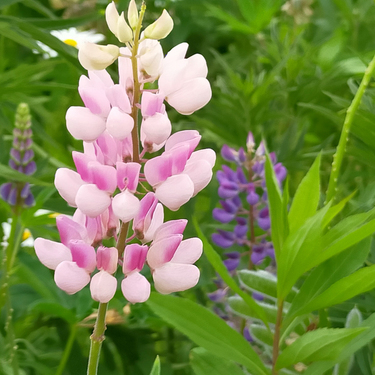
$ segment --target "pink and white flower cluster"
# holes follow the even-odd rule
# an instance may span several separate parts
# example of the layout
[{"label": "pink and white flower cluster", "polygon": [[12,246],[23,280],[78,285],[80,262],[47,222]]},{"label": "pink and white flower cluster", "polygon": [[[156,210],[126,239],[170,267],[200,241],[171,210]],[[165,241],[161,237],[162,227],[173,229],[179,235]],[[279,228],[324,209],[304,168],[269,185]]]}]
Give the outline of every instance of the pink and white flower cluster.
[{"label": "pink and white flower cluster", "polygon": [[[156,290],[162,293],[182,291],[194,286],[199,280],[199,269],[193,264],[202,254],[202,242],[197,238],[182,240],[187,221],[182,219],[164,222],[164,206],[175,212],[209,183],[216,156],[212,149],[196,150],[201,137],[196,130],[185,130],[173,134],[164,101],[183,114],[190,114],[203,107],[211,99],[211,89],[207,78],[207,65],[202,55],[185,58],[188,46],[185,42],[172,49],[165,57],[158,39],[164,38],[172,29],[174,23],[166,11],[141,34],[138,50],[134,53],[134,39],[139,22],[135,4],[132,0],[129,6],[127,23],[123,13],[119,15],[113,2],[106,9],[106,19],[110,29],[126,47],[92,45],[88,42],[79,52],[80,63],[88,70],[88,75],[80,78],[78,90],[84,105],[69,108],[66,115],[67,128],[73,137],[83,141],[83,152],[72,152],[76,170],[61,167],[55,174],[55,186],[67,203],[77,209],[72,217],[61,215],[56,219],[61,243],[39,238],[35,240],[36,255],[44,265],[55,271],[55,281],[58,287],[70,294],[76,293],[89,283],[93,299],[105,303],[112,299],[118,287],[116,272],[120,265],[122,269],[121,289],[126,299],[133,303],[146,301],[150,294],[150,283],[141,272],[146,263],[150,269]],[[105,247],[102,240],[110,238],[120,241],[129,225],[133,232],[120,247]],[[119,83],[115,83],[104,68],[118,59]],[[142,146],[140,155],[134,141],[138,132],[135,114],[139,108],[142,116],[139,138]],[[157,81],[158,89],[146,90],[144,84]],[[160,155],[148,160],[144,156],[158,151],[165,147]],[[140,93],[140,102],[135,102],[136,90]],[[130,56],[136,56],[137,62],[131,61]],[[137,73],[133,72],[133,66],[137,66]]]}]

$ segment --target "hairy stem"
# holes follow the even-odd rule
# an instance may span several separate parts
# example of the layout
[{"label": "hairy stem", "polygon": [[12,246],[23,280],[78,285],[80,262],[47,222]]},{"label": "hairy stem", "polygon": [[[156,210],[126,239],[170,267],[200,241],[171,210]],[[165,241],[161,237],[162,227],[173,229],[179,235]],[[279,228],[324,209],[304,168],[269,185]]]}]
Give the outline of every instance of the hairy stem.
[{"label": "hairy stem", "polygon": [[276,321],[274,337],[273,343],[273,347],[272,368],[272,375],[276,375],[279,373],[278,372],[275,367],[279,353],[280,335],[281,325],[282,321],[283,307],[283,301],[278,301],[277,319]]},{"label": "hairy stem", "polygon": [[91,342],[89,358],[87,373],[87,375],[96,375],[98,367],[99,361],[102,342],[103,342],[105,338],[104,333],[106,328],[105,321],[106,314],[108,303],[99,303],[98,313],[93,333],[90,338]]},{"label": "hairy stem", "polygon": [[67,362],[71,353],[72,348],[76,335],[77,330],[77,326],[74,324],[75,325],[71,325],[69,337],[66,345],[61,359],[57,370],[56,371],[55,375],[62,375],[64,371]]},{"label": "hairy stem", "polygon": [[338,146],[337,147],[336,152],[333,157],[332,168],[327,192],[326,197],[326,204],[334,198],[337,190],[337,182],[340,170],[341,165],[346,151],[346,147],[348,140],[349,132],[355,116],[357,110],[361,102],[361,100],[373,74],[375,70],[375,55],[372,60],[368,66],[366,70],[361,83],[351,103],[346,112],[346,116],[344,122]]}]

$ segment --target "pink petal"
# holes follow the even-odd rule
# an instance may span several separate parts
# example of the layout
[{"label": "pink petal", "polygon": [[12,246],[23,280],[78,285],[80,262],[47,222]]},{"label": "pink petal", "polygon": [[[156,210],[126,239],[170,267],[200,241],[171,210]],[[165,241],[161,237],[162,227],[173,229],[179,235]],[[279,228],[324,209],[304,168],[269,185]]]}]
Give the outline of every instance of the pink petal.
[{"label": "pink petal", "polygon": [[188,144],[177,144],[174,148],[167,153],[172,153],[172,175],[178,174],[182,172],[183,171],[190,156],[191,152],[190,153],[190,148]]},{"label": "pink petal", "polygon": [[213,168],[215,164],[216,158],[216,153],[211,149],[201,149],[203,150],[194,151],[189,159],[188,163],[193,162],[197,160],[205,160],[210,164],[211,168]]},{"label": "pink petal", "polygon": [[78,191],[81,186],[85,184],[78,173],[72,170],[65,168],[60,168],[56,171],[54,183],[62,198],[71,206],[76,207],[75,199]]},{"label": "pink petal", "polygon": [[144,147],[148,143],[152,145],[154,143],[158,145],[166,141],[170,135],[172,128],[170,120],[168,118],[167,114],[156,113],[155,115],[148,117],[144,119],[141,125],[141,130],[145,136],[142,139],[142,143]]},{"label": "pink petal", "polygon": [[147,161],[144,168],[145,177],[151,186],[154,186],[164,181],[172,175],[172,165],[173,161],[172,159],[172,155],[164,153],[163,154]]},{"label": "pink petal", "polygon": [[131,244],[126,246],[124,251],[123,268],[123,274],[127,274],[133,271],[139,271],[143,268],[146,258],[148,250],[148,246],[144,245],[135,244]]},{"label": "pink petal", "polygon": [[180,89],[184,86],[186,82],[183,78],[185,70],[188,68],[188,63],[186,59],[176,61],[174,64],[169,64],[167,69],[164,69],[158,81],[159,89],[160,93],[166,97],[170,95]]},{"label": "pink petal", "polygon": [[86,228],[87,234],[87,239],[85,236],[85,242],[92,244],[92,243],[97,241],[98,233],[99,232],[101,232],[101,228],[98,224],[97,218],[91,218],[84,214],[83,214],[81,210],[77,209],[76,210],[73,216],[73,220],[75,221],[81,225]]},{"label": "pink petal", "polygon": [[73,151],[72,154],[73,160],[75,164],[77,171],[81,177],[83,181],[88,182],[86,183],[91,183],[93,182],[91,173],[88,167],[88,163],[96,160],[95,156],[84,153]]},{"label": "pink petal", "polygon": [[162,204],[158,203],[154,212],[151,222],[149,226],[145,226],[146,229],[144,233],[144,238],[143,236],[142,242],[146,243],[154,239],[155,233],[157,229],[161,226],[164,220],[164,212]]},{"label": "pink petal", "polygon": [[186,81],[199,77],[201,77],[205,78],[207,75],[208,71],[207,64],[205,59],[202,55],[198,54],[197,54],[190,56],[187,60],[188,64],[188,68],[185,70],[184,79]]},{"label": "pink petal", "polygon": [[112,194],[115,190],[117,186],[117,173],[115,168],[107,165],[103,165],[98,162],[89,162],[88,168],[92,177],[92,181],[99,189],[107,192]]},{"label": "pink petal", "polygon": [[154,240],[155,242],[160,240],[160,239],[168,237],[174,234],[182,234],[184,231],[186,227],[188,221],[185,219],[181,219],[177,220],[171,220],[164,223],[159,227],[155,233]]},{"label": "pink petal", "polygon": [[128,114],[122,111],[117,107],[113,107],[111,110],[107,119],[106,128],[109,134],[110,134],[115,138],[122,140],[129,136],[134,126],[134,119]]},{"label": "pink petal", "polygon": [[200,273],[199,269],[196,266],[188,264],[183,264],[167,263],[160,268],[155,269],[153,273],[154,284],[157,291],[163,294],[168,294],[174,292],[183,291],[193,287],[196,285],[199,279]]},{"label": "pink petal", "polygon": [[124,112],[130,114],[131,112],[131,107],[129,99],[127,95],[124,87],[118,84],[116,84],[106,90],[106,94],[108,98],[111,103],[112,107],[118,107]]},{"label": "pink petal", "polygon": [[118,251],[115,247],[111,247],[109,248],[104,246],[100,246],[97,250],[97,255],[96,253],[97,261],[97,267],[99,270],[103,270],[111,274],[112,274],[117,270],[118,264]]},{"label": "pink petal", "polygon": [[190,154],[192,153],[199,143],[201,137],[198,131],[194,130],[184,130],[173,134],[167,141],[165,147],[165,151],[169,151],[180,144],[186,145],[187,143],[189,146]]},{"label": "pink petal", "polygon": [[112,205],[113,212],[118,218],[124,222],[128,222],[134,218],[137,214],[139,210],[140,204],[139,200],[131,193],[127,190],[118,194],[113,198]]},{"label": "pink petal", "polygon": [[122,162],[116,162],[117,178],[117,185],[120,190],[128,189],[130,192],[135,193],[138,185],[139,179],[139,175],[141,167],[141,164],[134,162],[130,162],[126,163]]},{"label": "pink petal", "polygon": [[178,210],[181,206],[190,200],[194,193],[194,185],[190,178],[185,174],[178,175],[172,176],[165,181],[157,187],[155,193],[160,202],[167,206],[170,210],[174,211]]},{"label": "pink petal", "polygon": [[138,235],[143,234],[145,227],[149,225],[151,221],[152,216],[155,210],[158,200],[153,192],[149,192],[141,199],[140,204],[140,208],[138,213],[134,219],[133,224],[133,229]]},{"label": "pink petal", "polygon": [[153,242],[147,254],[147,262],[150,268],[154,269],[160,267],[164,264],[170,261],[173,257],[176,251],[182,240],[182,234],[176,234],[158,241],[157,242]]},{"label": "pink petal", "polygon": [[143,117],[147,117],[155,115],[157,113],[164,113],[165,109],[164,105],[163,104],[164,98],[161,94],[156,94],[146,91],[142,94],[141,111]]},{"label": "pink petal", "polygon": [[96,255],[95,250],[93,247],[81,240],[70,240],[69,247],[71,251],[72,256],[72,260],[81,268],[85,269],[89,273],[93,272],[96,267]]},{"label": "pink petal", "polygon": [[117,288],[117,279],[113,276],[107,272],[102,270],[94,275],[91,280],[90,287],[91,295],[94,300],[103,303],[107,303],[113,298]]},{"label": "pink petal", "polygon": [[60,236],[61,242],[66,246],[68,246],[71,240],[82,240],[89,243],[87,232],[85,227],[79,223],[74,221],[72,218],[65,215],[59,215],[56,219],[56,223]]},{"label": "pink petal", "polygon": [[82,100],[87,108],[94,114],[103,117],[107,117],[109,113],[110,109],[110,104],[106,96],[105,91],[101,88],[95,87],[95,85],[89,78],[85,76],[81,76],[79,81],[79,85],[78,90]]},{"label": "pink petal", "polygon": [[70,133],[74,138],[88,142],[92,142],[98,138],[100,134],[102,134],[106,127],[105,119],[99,116],[92,113],[88,108],[82,107],[73,107],[75,106],[69,108],[66,114],[66,118],[67,128]]},{"label": "pink petal", "polygon": [[121,288],[124,296],[129,302],[134,303],[141,303],[147,301],[150,295],[150,284],[145,277],[137,272],[131,274],[124,279],[121,284]]},{"label": "pink petal", "polygon": [[97,185],[91,184],[84,185],[78,190],[76,198],[76,203],[79,209],[85,214],[90,217],[95,217],[101,214],[106,209],[111,205],[111,199],[108,193],[98,189]]},{"label": "pink petal", "polygon": [[203,248],[202,241],[198,238],[192,238],[183,240],[177,249],[171,261],[173,263],[188,264],[192,264],[198,260],[202,254]]},{"label": "pink petal", "polygon": [[212,178],[212,168],[208,161],[204,160],[197,160],[186,164],[186,168],[184,169],[183,173],[189,176],[194,185],[194,192],[193,196],[194,196],[205,187],[206,187]]},{"label": "pink petal", "polygon": [[56,268],[54,278],[55,282],[58,287],[64,291],[69,294],[74,294],[80,290],[90,282],[90,276],[85,269],[79,267],[76,263],[68,261],[62,261]]},{"label": "pink petal", "polygon": [[88,73],[90,80],[95,86],[96,87],[104,89],[108,87],[110,87],[114,85],[114,83],[109,73],[105,70],[89,70]]},{"label": "pink petal", "polygon": [[179,60],[185,59],[184,58],[187,52],[188,47],[188,43],[184,42],[179,44],[174,47],[169,51],[164,59],[163,64],[165,66],[172,63],[172,64]]},{"label": "pink petal", "polygon": [[36,238],[34,244],[35,251],[38,258],[42,264],[51,269],[55,269],[61,262],[66,261],[72,261],[72,256],[70,250],[66,246],[61,243],[56,242],[52,241],[42,238]]},{"label": "pink petal", "polygon": [[166,101],[180,113],[185,115],[189,115],[206,105],[210,101],[212,94],[210,85],[208,80],[202,77],[198,77],[193,79],[186,82],[183,87],[176,91],[168,95]]},{"label": "pink petal", "polygon": [[[133,85],[133,81],[132,66],[130,58],[123,57],[119,56],[118,60],[119,80],[121,85],[124,87],[127,92],[132,91]],[[131,56],[131,52],[128,48],[122,47],[120,50],[121,55],[130,56]]]}]

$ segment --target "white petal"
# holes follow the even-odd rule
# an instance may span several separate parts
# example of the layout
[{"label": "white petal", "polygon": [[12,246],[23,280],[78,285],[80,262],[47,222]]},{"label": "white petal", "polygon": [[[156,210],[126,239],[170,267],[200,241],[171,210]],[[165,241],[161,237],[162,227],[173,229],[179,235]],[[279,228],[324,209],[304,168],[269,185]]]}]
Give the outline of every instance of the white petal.
[{"label": "white petal", "polygon": [[112,205],[114,215],[124,222],[128,222],[134,218],[138,212],[140,207],[140,201],[131,193],[127,190],[118,194],[113,198]]},{"label": "white petal", "polygon": [[55,269],[61,262],[66,261],[72,261],[72,256],[70,250],[64,245],[60,243],[52,241],[42,238],[37,238],[34,243],[35,252],[38,258],[42,264],[51,269]]},{"label": "white petal", "polygon": [[99,215],[105,211],[109,207],[111,203],[111,199],[108,193],[98,189],[96,185],[92,184],[83,185],[78,191],[76,198],[76,204],[79,209],[85,214],[90,217],[95,217]]},{"label": "white petal", "polygon": [[78,173],[74,171],[67,168],[60,168],[56,171],[54,183],[56,188],[63,199],[71,206],[76,207],[75,199],[78,191],[81,186],[85,184]]},{"label": "white petal", "polygon": [[90,287],[91,295],[94,300],[102,303],[106,303],[110,301],[113,297],[116,291],[117,287],[117,282],[116,278],[105,271],[100,271],[93,276],[91,280]]},{"label": "white petal", "polygon": [[135,272],[128,276],[122,281],[121,286],[122,291],[124,296],[129,302],[134,303],[139,303],[147,301],[150,295],[150,284],[144,276],[137,272]]},{"label": "white petal", "polygon": [[75,262],[64,261],[56,267],[54,278],[57,286],[64,291],[69,294],[74,294],[80,290],[90,282],[90,276],[85,269],[79,267]]},{"label": "white petal", "polygon": [[198,238],[188,238],[190,239],[183,240],[177,249],[171,261],[173,263],[188,264],[192,264],[198,260],[201,255],[203,250],[203,246],[202,241]]}]

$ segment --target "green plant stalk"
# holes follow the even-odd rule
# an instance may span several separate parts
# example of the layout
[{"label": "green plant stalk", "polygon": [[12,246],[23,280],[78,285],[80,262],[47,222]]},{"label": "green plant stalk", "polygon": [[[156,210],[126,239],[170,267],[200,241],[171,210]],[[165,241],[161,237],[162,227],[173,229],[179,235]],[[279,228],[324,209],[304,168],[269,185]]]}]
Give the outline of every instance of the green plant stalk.
[{"label": "green plant stalk", "polygon": [[349,132],[355,116],[357,110],[361,102],[361,100],[373,74],[375,70],[375,55],[372,60],[366,69],[366,70],[360,85],[351,103],[346,112],[346,116],[344,122],[338,146],[337,147],[336,152],[333,157],[332,168],[330,176],[329,183],[327,191],[325,204],[334,199],[337,191],[337,183],[341,165],[346,151],[346,147],[348,140]]},{"label": "green plant stalk", "polygon": [[276,321],[274,337],[273,341],[273,345],[272,366],[272,375],[277,375],[278,373],[275,366],[276,366],[277,359],[279,354],[280,336],[281,327],[282,323],[283,305],[283,300],[278,300],[277,320]]},{"label": "green plant stalk", "polygon": [[[134,126],[132,132],[133,154],[133,162],[140,162],[139,151],[138,120],[138,109],[137,104],[139,103],[141,91],[138,76],[137,53],[138,55],[139,39],[144,15],[146,8],[146,4],[142,3],[137,26],[134,32],[134,43],[132,49],[131,64],[132,62],[133,78],[134,85],[133,92],[132,115],[134,122]],[[101,346],[105,338],[104,333],[106,328],[105,321],[108,303],[99,303],[98,313],[93,333],[90,337],[91,341],[87,375],[97,375]],[[119,254],[119,259],[122,255],[125,247],[129,224],[130,223],[122,223],[119,238],[116,246]]]},{"label": "green plant stalk", "polygon": [[99,361],[102,342],[103,342],[105,338],[104,333],[106,328],[105,321],[106,314],[108,303],[99,303],[98,313],[93,333],[90,338],[91,340],[89,359],[87,373],[87,375],[96,375],[98,367]]},{"label": "green plant stalk", "polygon": [[74,324],[70,326],[70,332],[68,340],[66,346],[65,346],[63,354],[58,367],[56,371],[55,375],[62,375],[64,371],[67,362],[71,353],[71,352],[76,335],[77,330],[77,326],[78,325]]}]

